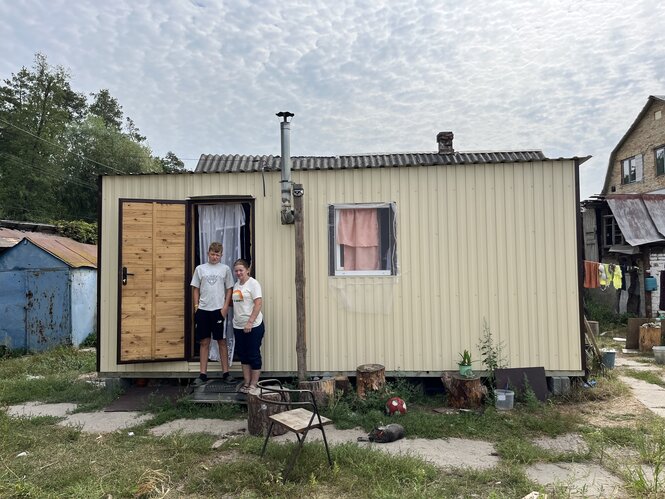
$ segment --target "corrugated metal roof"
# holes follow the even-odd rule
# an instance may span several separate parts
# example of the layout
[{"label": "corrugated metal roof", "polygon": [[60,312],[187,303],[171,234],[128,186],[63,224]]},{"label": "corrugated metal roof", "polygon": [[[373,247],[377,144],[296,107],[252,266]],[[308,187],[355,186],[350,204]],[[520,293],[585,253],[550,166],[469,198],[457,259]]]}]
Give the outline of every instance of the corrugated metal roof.
[{"label": "corrugated metal roof", "polygon": [[627,195],[615,195],[607,196],[606,200],[616,220],[627,243],[633,246],[659,242],[665,242],[665,201],[665,195],[625,194]]},{"label": "corrugated metal roof", "polygon": [[665,235],[665,195],[651,194],[642,194],[642,198],[656,228],[662,235]]},{"label": "corrugated metal roof", "polygon": [[10,248],[14,246],[24,239],[28,240],[45,251],[58,258],[73,268],[86,267],[97,268],[97,246],[78,242],[66,237],[49,234],[22,231],[13,229],[0,228],[0,247]]},{"label": "corrugated metal roof", "polygon": [[12,229],[4,228],[0,228],[0,248],[9,248],[14,246],[28,234],[24,231]]},{"label": "corrugated metal roof", "polygon": [[[346,155],[338,156],[308,156],[292,157],[292,170],[328,170],[370,168],[384,168],[418,166],[453,165],[507,163],[541,161],[548,159],[540,150],[529,151],[473,152],[443,154],[428,152]],[[280,157],[271,155],[210,155],[202,154],[194,172],[217,173],[231,173],[269,171],[280,171]]]}]

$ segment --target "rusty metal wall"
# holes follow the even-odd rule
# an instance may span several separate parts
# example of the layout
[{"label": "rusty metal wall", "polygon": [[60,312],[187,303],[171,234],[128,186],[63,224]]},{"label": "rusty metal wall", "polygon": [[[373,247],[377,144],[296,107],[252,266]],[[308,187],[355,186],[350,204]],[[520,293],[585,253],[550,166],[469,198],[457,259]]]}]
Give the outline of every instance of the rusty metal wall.
[{"label": "rusty metal wall", "polygon": [[71,343],[71,311],[69,273],[69,267],[61,261],[55,258],[28,241],[24,241],[0,255],[0,339],[0,343],[13,349],[25,348],[31,351],[43,351],[56,346]]}]

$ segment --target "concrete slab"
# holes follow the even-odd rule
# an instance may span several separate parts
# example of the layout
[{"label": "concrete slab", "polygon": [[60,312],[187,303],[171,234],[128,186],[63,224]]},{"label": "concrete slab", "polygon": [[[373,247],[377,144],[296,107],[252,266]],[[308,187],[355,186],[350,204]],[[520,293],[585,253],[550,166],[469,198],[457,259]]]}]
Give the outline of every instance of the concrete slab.
[{"label": "concrete slab", "polygon": [[559,486],[566,487],[569,493],[568,497],[601,498],[623,498],[630,497],[623,488],[621,480],[597,464],[581,463],[539,463],[529,467],[525,470],[528,478],[544,486]]},{"label": "concrete slab", "polygon": [[109,433],[139,425],[151,419],[153,415],[142,415],[137,412],[126,412],[110,413],[102,411],[88,413],[80,413],[69,415],[62,421],[57,424],[63,426],[71,426],[79,428],[82,432],[91,433]]},{"label": "concrete slab", "polygon": [[544,449],[560,453],[586,453],[588,450],[588,445],[581,435],[577,434],[565,434],[554,438],[548,437],[544,437],[538,438],[533,441],[534,444]]},{"label": "concrete slab", "polygon": [[665,417],[665,389],[657,385],[633,378],[623,376],[619,376],[619,379],[630,387],[633,394],[642,404],[654,413],[661,417]]},{"label": "concrete slab", "polygon": [[648,363],[642,362],[623,356],[617,356],[615,359],[615,367],[625,367],[629,369],[640,370],[658,370],[660,369],[654,362]]},{"label": "concrete slab", "polygon": [[[418,457],[437,466],[449,468],[453,467],[470,468],[480,470],[492,468],[498,464],[500,459],[495,453],[494,445],[489,442],[455,438],[430,440],[426,439],[402,439],[394,442],[386,443],[358,442],[358,437],[367,437],[367,432],[358,428],[350,430],[341,430],[328,426],[325,431],[329,444],[354,442],[361,446],[396,455],[410,455]],[[296,442],[295,434],[290,433],[271,438],[271,441],[284,442]],[[322,441],[321,432],[317,430],[308,433],[307,441]]]},{"label": "concrete slab", "polygon": [[27,402],[27,403],[9,406],[6,409],[7,414],[14,417],[34,417],[41,416],[64,417],[77,408],[77,404],[68,403],[46,404],[35,402]]},{"label": "concrete slab", "polygon": [[108,433],[124,429],[141,424],[151,419],[153,415],[142,415],[138,412],[108,413],[101,411],[96,412],[71,414],[71,411],[75,410],[78,405],[68,403],[46,404],[34,402],[30,402],[23,404],[9,406],[6,410],[9,415],[15,417],[26,417],[49,416],[64,418],[58,425],[76,427],[87,433]]},{"label": "concrete slab", "polygon": [[176,420],[160,425],[149,430],[150,434],[156,436],[163,436],[178,433],[188,434],[197,433],[205,433],[220,436],[225,436],[231,434],[240,434],[246,432],[247,428],[247,421],[244,419],[235,420],[205,419],[182,419]]}]

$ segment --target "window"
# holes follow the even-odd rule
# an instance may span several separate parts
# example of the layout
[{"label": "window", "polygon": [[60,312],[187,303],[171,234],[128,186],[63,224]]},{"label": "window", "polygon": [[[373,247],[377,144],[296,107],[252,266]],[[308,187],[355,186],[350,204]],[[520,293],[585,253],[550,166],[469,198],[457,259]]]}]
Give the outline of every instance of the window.
[{"label": "window", "polygon": [[614,245],[621,245],[625,244],[625,240],[617,223],[613,215],[604,215],[603,218],[603,247],[610,247]]},{"label": "window", "polygon": [[637,155],[622,161],[622,184],[628,184],[641,181],[642,179],[642,164],[643,164],[641,155]]},{"label": "window", "polygon": [[665,174],[665,145],[656,149],[655,153],[656,175],[661,175]]},{"label": "window", "polygon": [[373,203],[371,204],[361,204],[329,205],[329,275],[333,276],[348,275],[362,275],[366,276],[391,275],[397,275],[395,203]]}]

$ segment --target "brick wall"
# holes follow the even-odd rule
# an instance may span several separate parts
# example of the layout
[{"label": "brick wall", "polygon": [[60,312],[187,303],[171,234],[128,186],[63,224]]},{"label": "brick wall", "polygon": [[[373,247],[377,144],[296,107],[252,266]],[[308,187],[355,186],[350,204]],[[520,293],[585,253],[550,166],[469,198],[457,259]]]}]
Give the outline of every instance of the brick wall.
[{"label": "brick wall", "polygon": [[[656,176],[655,156],[654,149],[665,144],[665,103],[659,100],[655,100],[631,134],[626,140],[616,154],[609,185],[608,190],[605,194],[617,193],[621,194],[632,193],[643,193],[665,188],[665,175]],[[629,184],[621,184],[622,170],[621,161],[639,154],[643,154],[643,181]],[[660,110],[660,118],[656,120],[656,114]],[[615,191],[611,191],[614,185]]]},{"label": "brick wall", "polygon": [[660,273],[665,270],[665,249],[652,249],[650,253],[650,269],[649,274],[657,279],[658,283],[659,289],[651,293],[651,304],[652,316],[655,317],[658,315],[660,294],[663,290],[660,289]]}]

